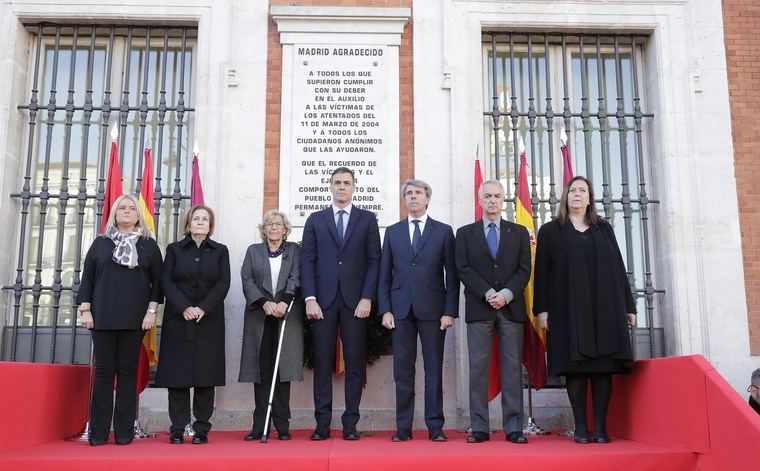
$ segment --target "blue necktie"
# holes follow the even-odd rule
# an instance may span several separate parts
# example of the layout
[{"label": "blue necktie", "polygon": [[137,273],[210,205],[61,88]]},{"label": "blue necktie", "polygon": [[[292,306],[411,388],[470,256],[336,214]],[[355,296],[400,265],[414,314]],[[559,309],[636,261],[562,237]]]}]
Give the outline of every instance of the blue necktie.
[{"label": "blue necktie", "polygon": [[495,223],[491,222],[489,225],[489,230],[487,236],[487,242],[493,258],[495,259],[497,255],[498,247],[496,227]]},{"label": "blue necktie", "polygon": [[419,225],[421,221],[419,220],[413,220],[412,222],[414,225],[414,230],[412,238],[412,245],[413,253],[416,255],[419,243],[421,236],[420,226]]},{"label": "blue necktie", "polygon": [[346,214],[346,210],[339,210],[338,213],[337,230],[338,240],[341,246],[343,244],[344,238],[344,220],[343,216]]}]

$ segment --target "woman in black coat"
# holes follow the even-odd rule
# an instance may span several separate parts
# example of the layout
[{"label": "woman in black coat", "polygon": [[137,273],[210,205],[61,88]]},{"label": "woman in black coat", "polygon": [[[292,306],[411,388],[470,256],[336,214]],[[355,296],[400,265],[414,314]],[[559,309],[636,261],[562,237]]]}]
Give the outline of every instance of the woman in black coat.
[{"label": "woman in black coat", "polygon": [[171,423],[170,444],[182,444],[184,428],[190,421],[190,387],[194,387],[193,402],[193,413],[196,419],[192,426],[195,432],[192,444],[206,444],[214,402],[214,387],[225,385],[225,337],[224,300],[230,286],[229,256],[227,247],[210,239],[214,226],[214,213],[208,206],[196,205],[188,211],[185,224],[185,239],[168,245],[162,277],[162,283],[166,299],[161,335],[160,358],[156,380],[157,385],[168,388],[169,412]]},{"label": "woman in black coat", "polygon": [[[160,282],[162,263],[161,252],[144,223],[137,199],[131,195],[122,195],[114,203],[103,235],[95,239],[86,255],[77,299],[80,323],[90,330],[93,343],[95,375],[90,412],[91,435],[88,442],[93,446],[107,443],[112,419],[116,445],[126,445],[132,441],[136,409],[136,396],[137,370],[140,347],[145,331],[154,326],[157,306],[162,300]],[[115,407],[113,393],[115,378],[117,381]]]},{"label": "woman in black coat", "polygon": [[[585,177],[577,176],[569,182],[563,193],[557,218],[541,227],[538,236],[535,269],[535,288],[533,309],[542,328],[547,329],[547,351],[549,375],[565,375],[568,395],[575,419],[575,442],[580,443],[609,443],[609,438],[606,432],[606,418],[612,387],[611,374],[628,372],[633,360],[628,327],[635,325],[635,306],[622,258],[611,226],[597,215],[594,202],[593,187]],[[589,438],[586,409],[587,387],[591,382],[594,424],[593,437]]]}]

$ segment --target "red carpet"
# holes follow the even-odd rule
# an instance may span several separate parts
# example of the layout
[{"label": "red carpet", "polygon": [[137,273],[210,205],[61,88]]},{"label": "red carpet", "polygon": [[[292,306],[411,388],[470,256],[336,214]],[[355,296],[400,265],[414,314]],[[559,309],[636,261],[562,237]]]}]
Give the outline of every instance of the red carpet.
[{"label": "red carpet", "polygon": [[[390,432],[380,432],[372,436],[366,436],[357,442],[346,442],[339,438],[318,442],[309,441],[310,431],[295,431],[293,441],[283,443],[275,438],[266,444],[242,441],[243,432],[211,432],[208,445],[169,445],[167,433],[161,433],[157,438],[138,440],[128,446],[117,446],[110,442],[105,446],[91,447],[85,443],[60,441],[0,452],[0,470],[80,471],[89,470],[137,470],[144,471],[174,469],[185,471],[198,470],[248,471],[252,470],[303,471],[394,471],[400,469],[418,471],[525,469],[532,471],[581,469],[585,471],[619,469],[682,471],[697,469],[697,454],[631,441],[618,439],[607,445],[576,445],[571,439],[555,436],[531,437],[528,445],[517,445],[505,442],[501,433],[492,435],[492,441],[479,444],[466,444],[466,434],[448,431],[450,441],[446,443],[433,443],[428,440],[426,431],[417,431],[415,440],[403,443],[390,443]],[[340,431],[333,431],[333,437],[340,437]]]}]

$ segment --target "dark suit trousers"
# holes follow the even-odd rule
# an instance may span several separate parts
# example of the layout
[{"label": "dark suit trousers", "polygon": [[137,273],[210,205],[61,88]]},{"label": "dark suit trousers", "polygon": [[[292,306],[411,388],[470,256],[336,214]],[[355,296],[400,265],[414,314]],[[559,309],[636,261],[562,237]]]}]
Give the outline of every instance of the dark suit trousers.
[{"label": "dark suit trousers", "polygon": [[[255,407],[253,415],[253,430],[263,432],[265,426],[266,414],[276,358],[276,354],[279,338],[279,320],[273,316],[266,316],[259,357],[260,382],[254,384]],[[291,416],[289,405],[290,393],[290,382],[280,382],[278,372],[272,403],[272,410],[271,417],[275,427],[279,433],[289,432],[289,420]]]},{"label": "dark suit trousers", "polygon": [[[132,438],[134,431],[134,423],[136,416],[136,379],[139,356],[139,350],[144,334],[143,330],[91,330],[94,354],[95,376],[90,413],[90,422],[93,440],[107,440],[110,431],[112,415],[115,438],[124,440]],[[117,379],[115,406],[114,405],[114,379]]]},{"label": "dark suit trousers", "polygon": [[339,327],[343,347],[345,366],[345,411],[342,417],[343,427],[355,427],[360,418],[359,409],[364,381],[364,371],[366,360],[366,331],[368,318],[361,319],[354,317],[355,307],[350,307],[345,304],[339,288],[332,305],[323,310],[323,319],[313,322],[314,368],[314,391],[315,417],[318,428],[329,428],[332,417],[332,378],[335,362],[337,331]]},{"label": "dark suit trousers", "polygon": [[[193,428],[196,433],[207,434],[211,428],[210,418],[213,412],[215,391],[215,387],[194,387],[193,390],[192,412],[196,419],[193,424]],[[171,423],[170,431],[180,433],[184,431],[185,425],[189,424],[191,419],[190,402],[190,388],[168,388],[169,412]]]},{"label": "dark suit trousers", "polygon": [[392,332],[394,368],[394,377],[396,388],[396,415],[397,429],[412,429],[414,414],[415,367],[417,352],[417,337],[419,333],[422,348],[425,376],[425,422],[428,430],[441,429],[444,425],[442,379],[442,369],[445,332],[440,329],[440,320],[418,320],[411,310],[406,318],[395,321],[395,328]]},{"label": "dark suit trousers", "polygon": [[479,321],[467,323],[467,330],[469,365],[469,384],[471,427],[474,432],[489,432],[488,386],[490,359],[493,346],[493,335],[497,336],[499,348],[502,416],[502,426],[505,433],[522,431],[523,425],[522,420],[523,406],[521,357],[523,338],[523,323],[510,321],[501,313],[497,313],[493,321]]}]

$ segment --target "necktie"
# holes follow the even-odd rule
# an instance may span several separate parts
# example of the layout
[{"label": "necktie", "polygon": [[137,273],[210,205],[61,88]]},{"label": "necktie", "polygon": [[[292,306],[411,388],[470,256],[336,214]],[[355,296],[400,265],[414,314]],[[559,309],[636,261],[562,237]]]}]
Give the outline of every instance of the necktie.
[{"label": "necktie", "polygon": [[412,222],[414,225],[414,230],[412,238],[412,245],[413,253],[416,254],[421,236],[420,226],[419,225],[421,221],[419,220],[413,220]]},{"label": "necktie", "polygon": [[497,255],[498,248],[496,226],[492,221],[489,225],[489,230],[487,236],[487,242],[493,258],[495,259]]},{"label": "necktie", "polygon": [[344,210],[339,210],[338,213],[337,230],[338,240],[341,245],[343,244],[344,238],[344,216],[347,212]]}]

